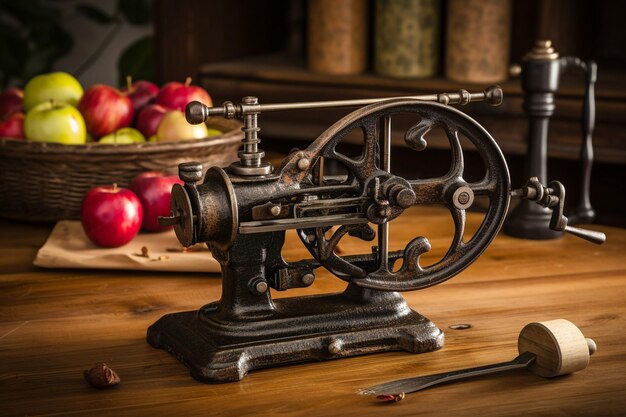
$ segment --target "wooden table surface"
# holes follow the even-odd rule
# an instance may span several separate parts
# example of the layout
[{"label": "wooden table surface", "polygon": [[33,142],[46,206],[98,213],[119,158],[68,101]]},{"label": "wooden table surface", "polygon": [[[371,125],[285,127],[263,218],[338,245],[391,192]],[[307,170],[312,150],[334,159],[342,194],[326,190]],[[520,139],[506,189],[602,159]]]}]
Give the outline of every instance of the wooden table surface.
[{"label": "wooden table surface", "polygon": [[[220,295],[219,275],[82,270],[42,270],[31,265],[37,250],[44,242],[51,227],[0,222],[0,415],[102,415],[113,416],[138,415],[176,416],[215,415],[323,415],[327,416],[436,415],[492,416],[497,415],[589,416],[626,415],[626,230],[598,226],[609,237],[605,246],[596,246],[570,236],[551,241],[527,241],[499,235],[482,257],[460,275],[442,285],[404,294],[412,307],[434,321],[446,333],[446,344],[440,351],[418,355],[396,352],[253,371],[239,383],[207,385],[191,379],[186,368],[164,351],[151,348],[145,341],[146,328],[165,313],[195,309]],[[389,380],[452,370],[512,359],[516,354],[517,334],[525,323],[565,317],[579,326],[587,337],[595,339],[599,348],[585,371],[548,381],[525,370],[441,386],[410,394],[400,403],[386,404],[354,394],[357,389]],[[428,237],[434,248],[426,259],[432,262],[442,255],[451,239],[452,223],[445,211],[430,209],[413,209],[392,223],[392,249],[399,248],[418,234]],[[118,372],[123,382],[112,390],[98,391],[85,384],[81,371],[102,360]],[[311,288],[280,293],[284,296],[341,291],[343,282],[322,271]],[[290,261],[308,256],[291,234],[283,252]],[[369,243],[341,243],[342,251],[368,250]],[[468,330],[450,330],[450,324],[471,323]],[[470,229],[478,224],[480,214],[469,214]]]}]

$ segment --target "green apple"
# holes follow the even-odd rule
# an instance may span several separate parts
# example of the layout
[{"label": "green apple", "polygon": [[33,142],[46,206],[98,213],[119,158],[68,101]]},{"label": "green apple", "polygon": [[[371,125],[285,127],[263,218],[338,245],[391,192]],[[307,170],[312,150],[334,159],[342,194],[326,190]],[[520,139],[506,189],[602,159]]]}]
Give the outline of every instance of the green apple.
[{"label": "green apple", "polygon": [[125,127],[127,128],[122,128],[112,133],[101,138],[97,143],[110,144],[123,144],[142,143],[146,141],[142,133],[136,129],[129,127]]},{"label": "green apple", "polygon": [[157,130],[157,138],[159,142],[168,141],[176,141],[192,139],[199,139],[208,137],[209,133],[205,124],[192,125],[187,122],[183,113],[177,110],[173,110],[166,113],[159,123]]},{"label": "green apple", "polygon": [[75,107],[83,94],[83,88],[76,78],[69,74],[64,72],[55,72],[51,73],[39,75],[31,79],[27,84],[24,90],[24,97],[23,102],[26,113],[40,103],[52,100],[56,102],[64,102]]},{"label": "green apple", "polygon": [[65,103],[57,103],[50,101],[39,104],[27,113],[24,122],[24,132],[27,139],[31,141],[42,142],[53,142],[71,145],[84,144],[87,138],[86,128],[84,120],[77,108]]}]

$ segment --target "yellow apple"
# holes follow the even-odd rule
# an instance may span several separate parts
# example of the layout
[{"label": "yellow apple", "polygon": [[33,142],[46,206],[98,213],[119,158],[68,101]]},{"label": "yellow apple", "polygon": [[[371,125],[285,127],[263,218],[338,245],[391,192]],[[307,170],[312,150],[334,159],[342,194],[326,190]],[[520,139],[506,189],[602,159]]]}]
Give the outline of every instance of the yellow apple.
[{"label": "yellow apple", "polygon": [[187,122],[184,115],[181,111],[175,110],[165,114],[159,124],[156,134],[158,141],[176,141],[192,139],[199,139],[208,137],[209,133],[205,124],[192,125]]}]

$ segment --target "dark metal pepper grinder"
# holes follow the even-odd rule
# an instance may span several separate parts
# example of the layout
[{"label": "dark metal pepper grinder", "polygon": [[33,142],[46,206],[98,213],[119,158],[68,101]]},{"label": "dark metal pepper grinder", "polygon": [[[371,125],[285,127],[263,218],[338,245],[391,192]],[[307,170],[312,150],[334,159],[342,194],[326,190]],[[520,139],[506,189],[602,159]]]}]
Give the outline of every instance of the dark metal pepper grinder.
[{"label": "dark metal pepper grinder", "polygon": [[[592,134],[595,123],[595,107],[594,86],[596,79],[597,67],[594,61],[584,62],[575,57],[560,57],[554,49],[550,41],[537,41],[534,48],[523,58],[521,69],[521,80],[524,96],[523,107],[529,119],[528,151],[526,161],[526,175],[530,177],[538,177],[541,182],[547,182],[547,149],[549,120],[555,109],[555,93],[558,89],[561,75],[567,68],[576,67],[583,70],[586,74],[585,93],[582,115],[582,142],[580,154],[581,166],[581,184],[580,197],[576,208],[570,215],[569,224],[593,222],[595,214],[590,202],[589,193],[591,169],[593,161]],[[505,233],[517,237],[535,239],[553,239],[561,236],[563,232],[554,231],[549,228],[551,211],[524,199],[509,215],[504,226]]]}]

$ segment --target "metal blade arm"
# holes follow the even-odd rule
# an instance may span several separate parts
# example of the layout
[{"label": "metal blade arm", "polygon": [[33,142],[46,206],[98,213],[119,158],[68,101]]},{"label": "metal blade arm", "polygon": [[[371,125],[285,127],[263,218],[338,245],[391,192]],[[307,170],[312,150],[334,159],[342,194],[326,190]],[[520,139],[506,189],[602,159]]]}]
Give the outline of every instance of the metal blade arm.
[{"label": "metal blade arm", "polygon": [[385,383],[360,390],[357,392],[362,395],[397,395],[403,393],[410,393],[443,383],[463,379],[490,374],[525,368],[533,362],[536,358],[535,354],[529,352],[525,352],[511,361],[504,362],[472,368],[463,369],[455,371],[425,376],[404,379]]}]

